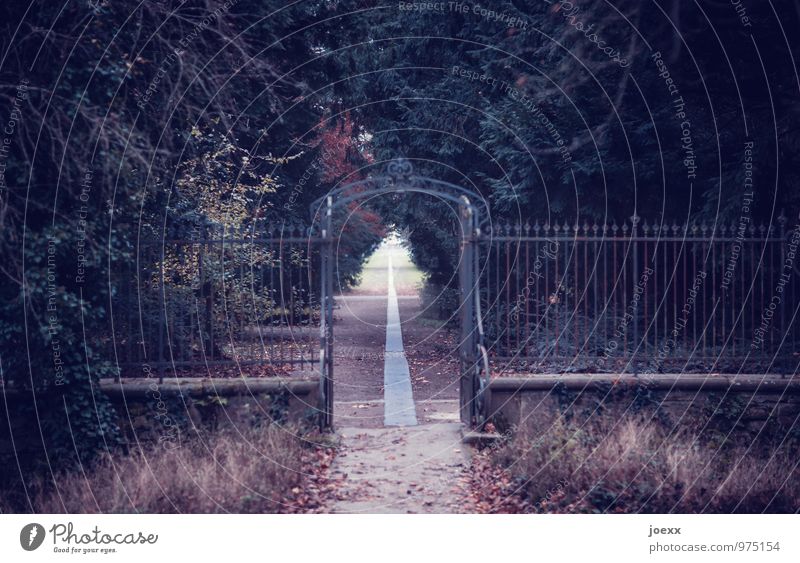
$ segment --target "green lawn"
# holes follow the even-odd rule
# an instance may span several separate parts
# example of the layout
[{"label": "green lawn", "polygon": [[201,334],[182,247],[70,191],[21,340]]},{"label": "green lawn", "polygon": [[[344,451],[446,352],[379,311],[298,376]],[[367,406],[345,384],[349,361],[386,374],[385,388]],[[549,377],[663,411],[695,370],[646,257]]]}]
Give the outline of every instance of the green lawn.
[{"label": "green lawn", "polygon": [[387,269],[390,255],[392,260],[395,285],[399,294],[417,294],[424,280],[424,275],[413,263],[407,249],[401,245],[400,239],[392,237],[384,240],[380,247],[370,256],[363,269],[359,285],[353,291],[357,293],[374,294],[385,294],[388,288],[388,280]]}]

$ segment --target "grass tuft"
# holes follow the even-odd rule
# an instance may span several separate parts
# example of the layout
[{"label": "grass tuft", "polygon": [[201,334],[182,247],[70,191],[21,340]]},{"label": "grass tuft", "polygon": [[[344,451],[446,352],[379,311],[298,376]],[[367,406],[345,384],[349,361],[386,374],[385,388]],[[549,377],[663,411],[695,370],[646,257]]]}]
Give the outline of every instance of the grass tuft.
[{"label": "grass tuft", "polygon": [[493,460],[510,473],[533,511],[543,512],[698,513],[792,513],[800,509],[800,476],[797,453],[786,449],[767,452],[740,445],[713,447],[687,432],[673,433],[656,423],[630,417],[615,422],[604,419],[579,425],[559,418],[536,435],[531,429],[521,431],[506,445],[492,453]]}]

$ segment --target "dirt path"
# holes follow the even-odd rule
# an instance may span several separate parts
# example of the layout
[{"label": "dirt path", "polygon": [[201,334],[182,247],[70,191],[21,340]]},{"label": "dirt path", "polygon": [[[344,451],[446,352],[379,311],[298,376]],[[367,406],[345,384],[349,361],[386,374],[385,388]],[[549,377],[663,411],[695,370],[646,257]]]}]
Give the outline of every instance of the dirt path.
[{"label": "dirt path", "polygon": [[[344,513],[441,513],[460,512],[463,505],[463,474],[469,462],[469,452],[461,442],[461,426],[458,420],[458,404],[457,362],[452,352],[452,334],[422,317],[421,305],[416,286],[419,280],[406,256],[396,248],[382,248],[366,265],[363,284],[349,294],[337,298],[335,321],[335,425],[342,441],[341,448],[332,468],[332,477],[341,483],[330,511]],[[386,356],[388,263],[392,263],[402,337],[404,357],[408,362],[417,425],[384,427],[386,391],[383,386]],[[390,351],[389,362],[395,362],[397,352]],[[387,259],[386,252],[392,253],[392,260]]]},{"label": "dirt path", "polygon": [[460,423],[439,423],[414,426],[369,429],[359,428],[340,428],[344,447],[333,466],[333,479],[343,479],[333,511],[340,513],[452,513],[461,511],[463,494],[460,481],[469,460],[468,455],[461,443]]}]

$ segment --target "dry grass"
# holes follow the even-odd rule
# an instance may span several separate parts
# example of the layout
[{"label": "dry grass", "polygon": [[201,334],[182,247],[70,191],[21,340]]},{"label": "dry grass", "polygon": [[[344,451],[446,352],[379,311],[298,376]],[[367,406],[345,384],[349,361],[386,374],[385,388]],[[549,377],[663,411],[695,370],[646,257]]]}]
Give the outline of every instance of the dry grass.
[{"label": "dry grass", "polygon": [[732,446],[721,449],[702,443],[689,433],[671,434],[657,424],[633,418],[627,418],[616,422],[595,422],[579,426],[557,418],[556,423],[538,426],[548,429],[536,436],[530,431],[521,432],[510,443],[493,454],[494,459],[511,472],[533,509],[540,512],[711,513],[796,512],[800,507],[800,474],[796,452],[747,452],[745,446]]},{"label": "dry grass", "polygon": [[261,513],[283,512],[291,490],[302,483],[303,454],[300,439],[284,429],[269,427],[264,429],[253,429],[243,433],[228,431],[199,436],[177,447],[152,446],[123,455],[105,455],[85,476],[80,472],[64,473],[57,478],[55,484],[40,482],[34,486],[33,511],[37,513]]}]

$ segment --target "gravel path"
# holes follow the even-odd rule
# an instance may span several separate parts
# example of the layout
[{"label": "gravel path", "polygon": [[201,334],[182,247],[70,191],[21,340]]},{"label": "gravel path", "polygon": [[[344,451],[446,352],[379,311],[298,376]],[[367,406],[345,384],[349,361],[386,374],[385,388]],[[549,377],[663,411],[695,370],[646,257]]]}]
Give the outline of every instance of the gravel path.
[{"label": "gravel path", "polygon": [[[458,421],[457,392],[457,362],[453,361],[450,345],[451,336],[433,323],[423,321],[420,315],[420,301],[408,270],[410,263],[401,248],[383,247],[367,265],[364,278],[368,281],[351,293],[337,298],[335,322],[335,426],[341,438],[341,447],[331,470],[331,477],[340,484],[331,511],[342,513],[443,513],[462,512],[464,505],[464,473],[470,458],[468,450],[461,442],[461,425]],[[384,426],[384,417],[389,415],[383,373],[397,361],[397,340],[391,336],[399,327],[391,323],[388,340],[391,348],[387,363],[387,306],[391,305],[392,287],[389,283],[388,268],[393,267],[402,336],[403,360],[408,359],[410,373],[406,372],[416,416],[404,421],[389,417],[390,426]],[[390,389],[388,396],[389,407],[398,404]],[[392,309],[388,307],[390,321],[394,320]]]},{"label": "gravel path", "polygon": [[460,423],[441,423],[414,426],[370,429],[344,428],[340,430],[344,447],[337,457],[332,471],[334,479],[341,479],[341,484],[333,511],[340,513],[448,513],[461,512],[463,495],[461,477],[469,461],[468,454],[461,443]]}]

